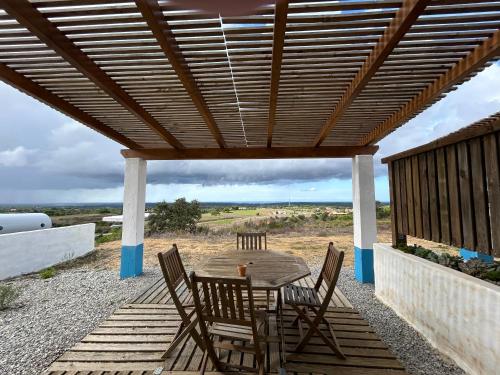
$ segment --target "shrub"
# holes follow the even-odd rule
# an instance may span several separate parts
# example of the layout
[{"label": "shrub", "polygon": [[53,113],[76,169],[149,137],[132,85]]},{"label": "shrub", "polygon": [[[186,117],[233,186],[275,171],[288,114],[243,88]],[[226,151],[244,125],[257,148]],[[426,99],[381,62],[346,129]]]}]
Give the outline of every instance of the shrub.
[{"label": "shrub", "polygon": [[19,291],[13,286],[8,284],[3,284],[5,285],[0,285],[0,310],[4,310],[8,308],[15,301],[19,295]]},{"label": "shrub", "polygon": [[181,198],[176,200],[172,205],[165,202],[160,203],[154,207],[153,211],[148,220],[149,226],[149,230],[153,233],[163,233],[169,231],[188,231],[192,233],[196,233],[196,224],[201,218],[201,210],[198,201],[187,202],[185,198]]},{"label": "shrub", "polygon": [[428,258],[428,257],[432,252],[432,251],[421,247],[417,247],[414,254],[415,255],[422,258]]},{"label": "shrub", "polygon": [[204,225],[201,225],[196,227],[196,233],[199,234],[206,235],[210,233],[210,229],[209,227]]},{"label": "shrub", "polygon": [[466,262],[459,263],[458,268],[459,266],[459,270],[471,276],[478,277],[485,273],[488,267],[487,263],[477,258],[472,258],[474,259],[471,259]]},{"label": "shrub", "polygon": [[42,279],[48,279],[54,277],[56,273],[56,271],[54,267],[50,267],[40,271],[40,273],[39,274]]},{"label": "shrub", "polygon": [[112,228],[110,232],[106,233],[102,233],[97,236],[95,240],[96,244],[100,244],[113,241],[120,240],[122,236],[122,229],[117,227],[113,228]]},{"label": "shrub", "polygon": [[459,265],[462,261],[463,263],[463,258],[459,256],[453,256],[449,254],[445,253],[444,253],[440,255],[438,259],[438,263],[445,266],[456,270],[461,270],[459,269]]},{"label": "shrub", "polygon": [[489,271],[484,274],[483,278],[486,280],[488,280],[496,282],[500,282],[500,270],[498,271],[494,270],[496,271]]}]

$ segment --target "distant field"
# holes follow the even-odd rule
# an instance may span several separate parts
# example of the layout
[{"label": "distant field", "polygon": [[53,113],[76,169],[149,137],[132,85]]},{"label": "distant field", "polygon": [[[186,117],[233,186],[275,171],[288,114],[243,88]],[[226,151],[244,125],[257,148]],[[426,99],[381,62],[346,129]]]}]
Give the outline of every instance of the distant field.
[{"label": "distant field", "polygon": [[[166,250],[176,243],[179,247],[185,263],[190,267],[207,257],[223,251],[235,248],[235,233],[239,231],[266,231],[268,235],[268,248],[304,257],[311,264],[321,264],[328,242],[332,241],[340,249],[346,251],[345,266],[351,266],[353,262],[353,233],[351,208],[345,205],[335,206],[307,204],[309,205],[258,207],[217,206],[205,208],[198,226],[200,230],[198,234],[177,233],[168,233],[145,238],[144,263],[146,267],[157,267],[157,252]],[[55,226],[73,225],[91,222],[96,222],[96,252],[85,259],[76,261],[75,265],[117,269],[119,265],[121,242],[121,228],[112,228],[110,223],[102,222],[102,217],[122,213],[119,208],[92,207],[78,208],[61,208],[46,208]],[[390,242],[391,238],[389,213],[388,206],[379,206],[377,212],[379,217],[378,221],[378,242]],[[457,253],[456,249],[430,242],[409,238],[409,244],[417,243],[439,252],[443,251]]]}]

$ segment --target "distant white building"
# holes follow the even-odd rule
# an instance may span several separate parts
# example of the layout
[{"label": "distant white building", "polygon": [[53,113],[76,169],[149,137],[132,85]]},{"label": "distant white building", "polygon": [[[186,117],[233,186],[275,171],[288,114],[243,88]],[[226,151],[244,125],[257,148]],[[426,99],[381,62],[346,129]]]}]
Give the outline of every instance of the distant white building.
[{"label": "distant white building", "polygon": [[[102,221],[106,222],[121,223],[123,222],[123,215],[116,215],[112,216],[107,216],[102,218]],[[147,220],[150,214],[151,213],[145,213],[144,215],[144,219]]]}]

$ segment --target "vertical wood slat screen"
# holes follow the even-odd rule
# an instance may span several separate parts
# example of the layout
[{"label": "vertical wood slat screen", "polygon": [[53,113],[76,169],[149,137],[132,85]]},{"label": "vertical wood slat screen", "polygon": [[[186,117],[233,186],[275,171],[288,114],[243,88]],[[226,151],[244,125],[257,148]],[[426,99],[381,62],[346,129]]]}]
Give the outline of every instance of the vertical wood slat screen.
[{"label": "vertical wood slat screen", "polygon": [[388,163],[391,204],[392,232],[394,246],[402,235],[408,235],[500,257],[500,130],[496,126],[494,131],[478,136],[477,135],[451,143],[443,142],[432,147],[424,146],[385,159],[383,161]]}]

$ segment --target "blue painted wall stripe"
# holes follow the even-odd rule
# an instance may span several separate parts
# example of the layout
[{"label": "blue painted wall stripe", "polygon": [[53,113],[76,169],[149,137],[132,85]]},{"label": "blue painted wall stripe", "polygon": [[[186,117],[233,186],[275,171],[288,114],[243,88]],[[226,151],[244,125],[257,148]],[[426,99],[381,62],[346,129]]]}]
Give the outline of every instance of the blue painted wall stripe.
[{"label": "blue painted wall stripe", "polygon": [[122,279],[125,278],[139,276],[143,271],[143,243],[135,246],[122,246],[121,253],[121,259],[120,276]]},{"label": "blue painted wall stripe", "polygon": [[373,264],[374,266],[373,257],[373,249],[362,249],[355,246],[354,249],[354,261],[355,277],[359,282],[364,283],[374,283],[374,271]]},{"label": "blue painted wall stripe", "polygon": [[463,260],[468,260],[474,258],[478,258],[486,262],[491,263],[495,260],[494,259],[493,256],[486,254],[470,250],[465,248],[461,248],[460,251],[460,255],[465,259]]}]

